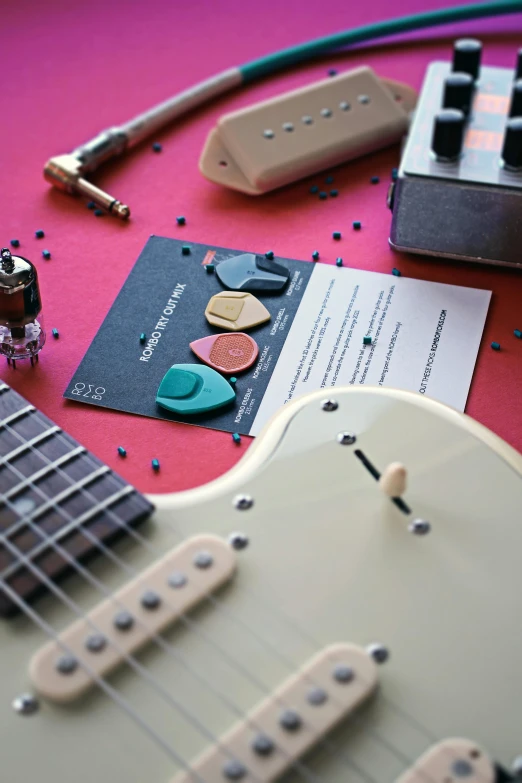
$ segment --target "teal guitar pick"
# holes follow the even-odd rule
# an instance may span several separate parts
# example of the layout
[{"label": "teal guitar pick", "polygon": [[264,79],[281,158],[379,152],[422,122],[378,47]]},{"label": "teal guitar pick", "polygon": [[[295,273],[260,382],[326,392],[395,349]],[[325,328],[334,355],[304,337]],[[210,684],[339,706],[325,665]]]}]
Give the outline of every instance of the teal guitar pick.
[{"label": "teal guitar pick", "polygon": [[156,395],[156,403],[161,407],[169,411],[182,414],[196,414],[220,408],[229,404],[235,400],[235,390],[220,374],[210,367],[197,364],[176,364],[169,369],[163,378]]}]

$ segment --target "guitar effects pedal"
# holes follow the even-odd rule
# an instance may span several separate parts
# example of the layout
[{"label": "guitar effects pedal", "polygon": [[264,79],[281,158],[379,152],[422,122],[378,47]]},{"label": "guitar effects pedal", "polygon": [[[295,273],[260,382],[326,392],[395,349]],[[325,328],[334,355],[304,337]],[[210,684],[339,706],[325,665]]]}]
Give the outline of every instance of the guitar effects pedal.
[{"label": "guitar effects pedal", "polygon": [[409,252],[505,266],[522,267],[522,108],[522,50],[519,51],[515,69],[481,66],[481,43],[470,38],[455,42],[452,64],[435,62],[428,69],[415,115],[406,143],[396,181],[392,182],[388,194],[388,204],[393,213],[389,244],[395,249]]}]

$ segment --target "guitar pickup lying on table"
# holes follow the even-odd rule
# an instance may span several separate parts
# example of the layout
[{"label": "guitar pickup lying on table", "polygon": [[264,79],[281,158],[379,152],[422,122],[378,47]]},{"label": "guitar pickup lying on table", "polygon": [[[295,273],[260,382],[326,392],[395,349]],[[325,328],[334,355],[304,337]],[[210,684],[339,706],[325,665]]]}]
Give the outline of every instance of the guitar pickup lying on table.
[{"label": "guitar pickup lying on table", "polygon": [[169,553],[65,630],[56,641],[49,642],[36,653],[30,664],[31,679],[39,693],[53,702],[66,702],[78,698],[96,683],[96,677],[104,677],[157,635],[232,577],[236,567],[235,551],[221,538],[211,535],[199,535],[189,539]]},{"label": "guitar pickup lying on table", "polygon": [[377,684],[376,664],[366,651],[355,645],[340,643],[327,647],[306,664],[298,673],[287,680],[273,693],[221,738],[219,744],[212,746],[191,764],[191,772],[181,772],[172,783],[194,783],[201,780],[210,781],[231,780],[254,781],[258,783],[273,783],[342,720],[348,716],[372,694]]}]

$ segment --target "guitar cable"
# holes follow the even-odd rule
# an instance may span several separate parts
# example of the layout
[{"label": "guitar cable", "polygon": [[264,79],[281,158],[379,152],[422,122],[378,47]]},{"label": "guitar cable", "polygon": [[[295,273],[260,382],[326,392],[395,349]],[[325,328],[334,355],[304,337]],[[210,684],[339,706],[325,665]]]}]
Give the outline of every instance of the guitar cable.
[{"label": "guitar cable", "polygon": [[104,131],[72,152],[52,157],[44,166],[44,177],[50,184],[68,193],[85,197],[97,206],[122,219],[130,218],[130,208],[86,179],[84,175],[96,170],[99,165],[133,147],[177,118],[238,86],[248,84],[299,63],[310,61],[318,55],[341,50],[354,45],[417,30],[464,21],[522,12],[522,0],[495,0],[490,2],[474,3],[410,15],[371,24],[315,39],[226,70],[195,85],[157,105],[123,124]]}]

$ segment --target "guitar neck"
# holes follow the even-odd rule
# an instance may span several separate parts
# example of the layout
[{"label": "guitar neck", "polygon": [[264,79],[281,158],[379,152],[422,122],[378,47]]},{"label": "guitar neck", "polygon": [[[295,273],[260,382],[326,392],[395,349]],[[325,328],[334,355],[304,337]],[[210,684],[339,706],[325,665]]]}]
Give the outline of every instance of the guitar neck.
[{"label": "guitar neck", "polygon": [[56,581],[74,568],[73,562],[86,560],[97,553],[99,544],[107,545],[151,514],[153,507],[147,499],[6,384],[0,381],[0,616],[8,616],[16,612],[18,605],[2,593],[1,586],[4,581],[24,601],[31,600],[44,589],[38,573]]}]

